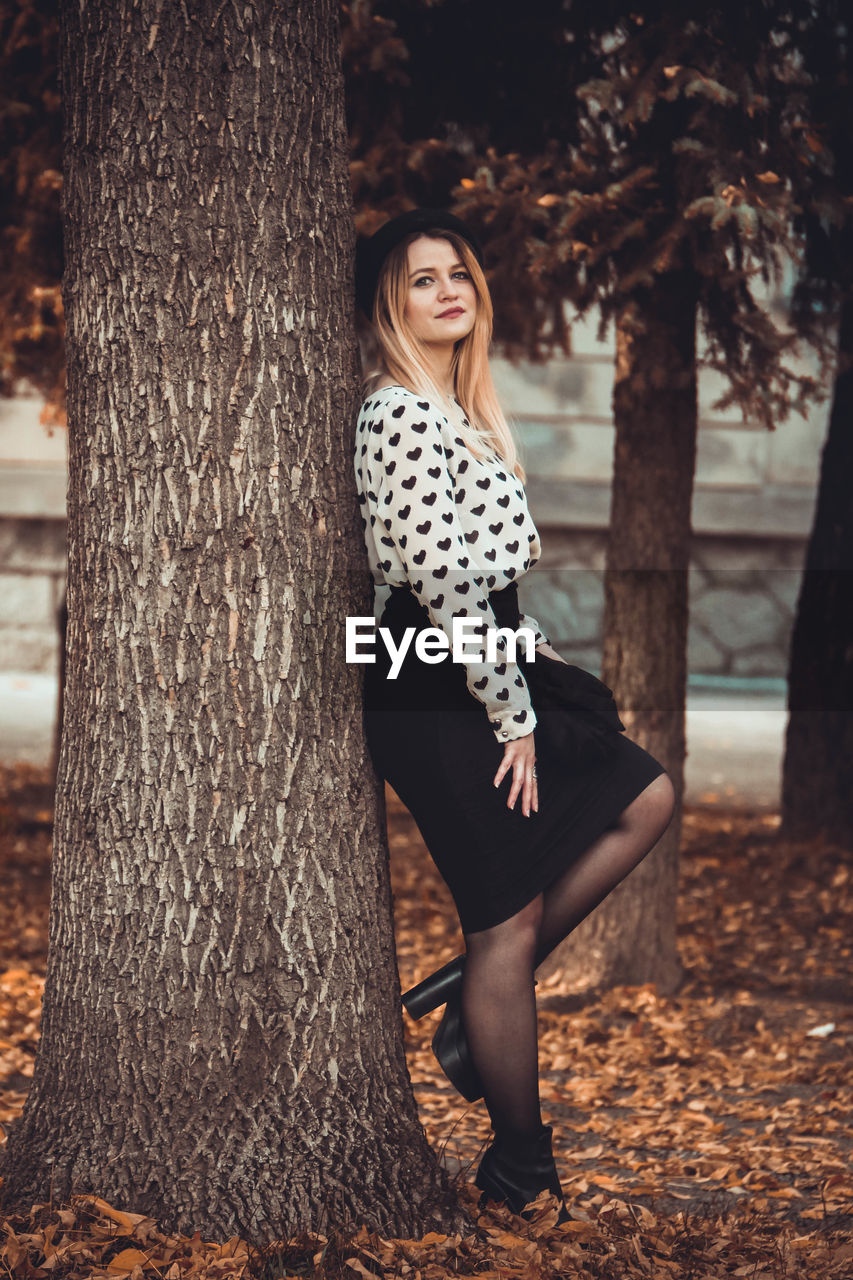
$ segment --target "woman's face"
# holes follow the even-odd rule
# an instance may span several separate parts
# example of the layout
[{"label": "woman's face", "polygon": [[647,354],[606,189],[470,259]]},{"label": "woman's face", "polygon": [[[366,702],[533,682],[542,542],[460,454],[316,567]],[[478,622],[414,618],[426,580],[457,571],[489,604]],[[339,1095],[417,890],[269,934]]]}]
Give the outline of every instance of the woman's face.
[{"label": "woman's face", "polygon": [[451,242],[445,239],[422,236],[410,244],[407,251],[408,285],[404,316],[414,336],[425,344],[435,346],[453,345],[470,333],[474,325],[477,308],[477,295],[472,281]]}]

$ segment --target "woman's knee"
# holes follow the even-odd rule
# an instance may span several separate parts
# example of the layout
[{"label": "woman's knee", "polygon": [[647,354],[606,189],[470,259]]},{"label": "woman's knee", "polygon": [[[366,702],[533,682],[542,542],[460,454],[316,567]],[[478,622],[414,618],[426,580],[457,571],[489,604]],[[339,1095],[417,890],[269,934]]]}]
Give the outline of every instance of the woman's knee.
[{"label": "woman's knee", "polygon": [[657,841],[666,829],[673,815],[675,803],[675,793],[669,774],[663,773],[656,778],[636,797],[622,814],[618,825],[627,835],[633,835],[648,849]]},{"label": "woman's knee", "polygon": [[517,954],[519,958],[532,957],[536,952],[544,905],[543,896],[540,894],[518,912],[507,920],[489,929],[465,936],[469,952],[477,949],[500,953],[506,956]]},{"label": "woman's knee", "polygon": [[666,830],[673,816],[675,805],[675,790],[669,775],[664,772],[655,779],[641,794],[640,799],[644,800],[643,811],[644,821],[657,832],[656,839]]},{"label": "woman's knee", "polygon": [[544,911],[544,895],[540,893],[508,922],[521,945],[525,945],[535,950],[542,922]]}]

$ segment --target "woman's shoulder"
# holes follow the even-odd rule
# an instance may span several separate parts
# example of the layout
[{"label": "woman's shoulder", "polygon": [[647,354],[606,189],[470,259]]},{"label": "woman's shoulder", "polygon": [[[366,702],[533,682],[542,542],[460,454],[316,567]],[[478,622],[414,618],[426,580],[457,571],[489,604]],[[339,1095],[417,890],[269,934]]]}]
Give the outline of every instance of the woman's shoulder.
[{"label": "woman's shoulder", "polygon": [[383,404],[392,399],[398,394],[407,396],[413,394],[400,385],[389,382],[380,382],[368,387],[365,391],[362,401],[362,409],[370,406]]},{"label": "woman's shoulder", "polygon": [[381,401],[403,399],[414,401],[421,401],[429,407],[429,402],[425,396],[410,389],[401,384],[388,381],[375,384],[366,391],[363,402],[365,404],[371,401]]},{"label": "woman's shoulder", "polygon": [[448,420],[444,408],[421,393],[413,391],[400,384],[388,382],[375,386],[365,395],[361,407],[360,415],[363,420],[373,415],[389,412],[396,418],[414,415],[421,417],[425,414],[433,414],[435,425],[440,426]]}]

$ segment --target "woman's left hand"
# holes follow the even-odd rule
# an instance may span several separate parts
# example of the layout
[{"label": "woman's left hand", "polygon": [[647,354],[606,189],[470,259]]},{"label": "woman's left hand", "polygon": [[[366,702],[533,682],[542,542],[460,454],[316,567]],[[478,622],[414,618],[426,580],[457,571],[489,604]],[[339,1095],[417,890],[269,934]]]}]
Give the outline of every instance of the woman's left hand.
[{"label": "woman's left hand", "polygon": [[522,801],[522,811],[525,816],[530,816],[532,812],[538,811],[538,790],[535,766],[536,755],[535,751],[534,734],[532,731],[522,737],[508,742],[504,745],[504,755],[494,780],[494,784],[497,788],[508,771],[512,769],[512,783],[506,806],[512,810],[520,793]]}]

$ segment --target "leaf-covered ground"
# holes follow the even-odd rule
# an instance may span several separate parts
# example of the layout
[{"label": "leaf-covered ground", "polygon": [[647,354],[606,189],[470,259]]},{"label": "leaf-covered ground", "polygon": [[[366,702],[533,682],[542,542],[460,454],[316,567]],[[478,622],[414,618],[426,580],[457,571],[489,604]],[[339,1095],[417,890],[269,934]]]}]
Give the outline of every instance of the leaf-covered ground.
[{"label": "leaf-covered ground", "polygon": [[[540,984],[540,1031],[544,1110],[555,1131],[555,1144],[572,1221],[557,1229],[553,1209],[544,1204],[538,1220],[529,1224],[502,1211],[478,1213],[470,1181],[489,1132],[482,1104],[468,1106],[445,1084],[428,1047],[438,1014],[406,1027],[410,1069],[427,1133],[457,1180],[473,1226],[464,1236],[430,1235],[419,1241],[388,1241],[373,1235],[301,1238],[258,1258],[240,1239],[216,1243],[167,1235],[155,1222],[93,1197],[76,1197],[69,1205],[36,1206],[29,1217],[6,1220],[0,1243],[0,1274],[28,1280],[51,1276],[156,1277],[302,1276],[393,1277],[434,1280],[450,1277],[671,1277],[695,1280],[740,1276],[755,1280],[850,1280],[853,1275],[853,989],[853,855],[834,848],[782,842],[775,815],[726,813],[708,808],[686,814],[680,917],[681,952],[687,979],[676,997],[662,1000],[649,988],[620,989],[587,1004],[555,982]],[[33,1069],[45,961],[50,841],[49,793],[43,777],[24,769],[0,772],[0,1125],[19,1114]],[[389,816],[401,979],[407,986],[456,953],[461,945],[450,901],[406,812],[390,797]]]}]

